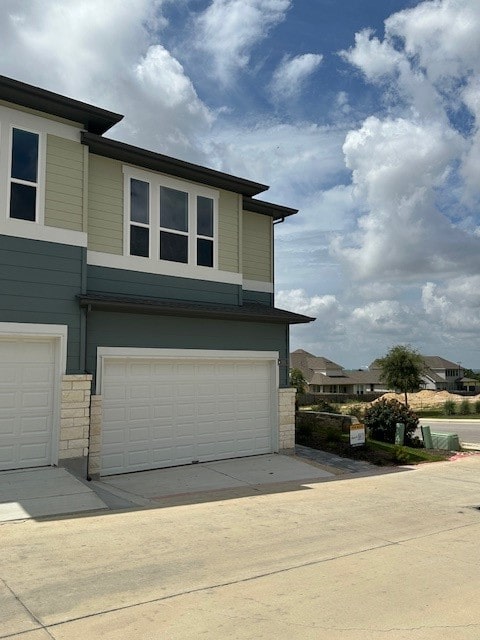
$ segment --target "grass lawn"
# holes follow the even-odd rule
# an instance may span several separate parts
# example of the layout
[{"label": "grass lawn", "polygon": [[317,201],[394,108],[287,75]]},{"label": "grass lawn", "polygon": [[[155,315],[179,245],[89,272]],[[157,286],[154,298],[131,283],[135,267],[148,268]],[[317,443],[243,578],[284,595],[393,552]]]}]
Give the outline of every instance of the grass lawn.
[{"label": "grass lawn", "polygon": [[427,418],[433,419],[438,418],[442,419],[455,420],[465,419],[480,420],[480,414],[476,413],[466,414],[460,414],[446,415],[443,410],[414,409],[415,414],[420,418]]},{"label": "grass lawn", "polygon": [[350,446],[348,436],[343,436],[337,440],[326,440],[317,434],[313,433],[308,441],[299,441],[298,443],[307,446],[330,452],[340,456],[358,460],[363,460],[379,466],[385,466],[407,464],[417,464],[429,462],[434,462],[446,460],[453,455],[447,451],[435,451],[417,448],[395,445],[374,440],[368,439],[365,446],[355,447]]}]

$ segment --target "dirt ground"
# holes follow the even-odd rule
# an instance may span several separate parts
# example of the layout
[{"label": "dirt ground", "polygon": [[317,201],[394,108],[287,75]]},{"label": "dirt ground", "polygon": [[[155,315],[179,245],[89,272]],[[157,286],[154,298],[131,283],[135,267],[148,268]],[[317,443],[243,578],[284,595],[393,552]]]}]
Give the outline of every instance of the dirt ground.
[{"label": "dirt ground", "polygon": [[[408,393],[408,403],[410,408],[414,410],[419,409],[436,408],[443,407],[445,401],[450,400],[458,404],[467,399],[470,403],[473,409],[476,401],[480,400],[480,394],[466,397],[451,393],[447,391],[439,391],[423,390],[415,393]],[[381,399],[395,399],[403,403],[404,401],[404,394],[398,394],[389,392],[382,395],[376,402]],[[344,405],[338,410],[347,412],[351,405]]]},{"label": "dirt ground", "polygon": [[[423,390],[415,393],[408,393],[408,404],[413,409],[420,409],[434,407],[440,407],[444,405],[445,401],[450,400],[459,405],[465,398],[473,405],[476,401],[480,399],[480,394],[466,397],[451,393],[447,391],[439,391]],[[398,394],[389,392],[380,397],[383,399],[395,399],[404,402],[404,394]]]}]

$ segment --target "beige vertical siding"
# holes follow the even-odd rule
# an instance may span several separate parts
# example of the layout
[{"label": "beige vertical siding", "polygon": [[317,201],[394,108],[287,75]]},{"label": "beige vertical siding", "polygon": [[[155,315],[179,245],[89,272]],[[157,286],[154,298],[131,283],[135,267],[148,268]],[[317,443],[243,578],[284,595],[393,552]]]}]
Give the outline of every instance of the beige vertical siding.
[{"label": "beige vertical siding", "polygon": [[45,225],[76,231],[83,231],[83,189],[84,167],[83,144],[52,135],[47,135],[46,162],[45,211]]},{"label": "beige vertical siding", "polygon": [[248,280],[253,280],[267,282],[272,282],[272,275],[273,271],[272,264],[272,235],[273,231],[272,226],[272,217],[245,211],[243,213],[243,245],[242,249],[243,277]]},{"label": "beige vertical siding", "polygon": [[124,187],[122,167],[121,162],[91,154],[89,158],[89,166],[88,187],[89,191],[88,214],[88,246],[89,250],[119,255],[123,255],[123,197]]},{"label": "beige vertical siding", "polygon": [[219,269],[226,271],[237,273],[240,271],[239,256],[239,241],[240,196],[234,193],[221,190],[219,198],[219,209],[218,240],[219,244],[218,253]]}]

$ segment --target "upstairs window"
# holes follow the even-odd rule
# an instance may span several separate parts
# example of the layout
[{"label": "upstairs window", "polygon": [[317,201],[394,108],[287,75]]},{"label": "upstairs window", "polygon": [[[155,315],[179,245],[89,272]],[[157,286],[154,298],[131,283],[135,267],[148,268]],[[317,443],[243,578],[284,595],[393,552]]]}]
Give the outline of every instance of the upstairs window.
[{"label": "upstairs window", "polygon": [[197,196],[197,206],[196,210],[197,218],[197,265],[209,267],[213,267],[214,261],[214,201],[210,198],[202,196]]},{"label": "upstairs window", "polygon": [[187,264],[189,256],[189,224],[188,193],[178,190],[162,186],[160,189],[160,244],[159,259],[183,263]]},{"label": "upstairs window", "polygon": [[39,135],[22,129],[12,128],[12,137],[11,167],[10,184],[10,218],[34,222],[37,220],[38,190]]},{"label": "upstairs window", "polygon": [[130,248],[130,255],[145,257],[150,257],[150,183],[132,178],[130,181],[130,234],[129,238]]},{"label": "upstairs window", "polygon": [[218,197],[214,190],[184,182],[178,180],[125,167],[126,181],[125,251],[127,255],[140,257],[167,263],[175,263],[196,267],[216,268],[217,260],[216,232]]}]

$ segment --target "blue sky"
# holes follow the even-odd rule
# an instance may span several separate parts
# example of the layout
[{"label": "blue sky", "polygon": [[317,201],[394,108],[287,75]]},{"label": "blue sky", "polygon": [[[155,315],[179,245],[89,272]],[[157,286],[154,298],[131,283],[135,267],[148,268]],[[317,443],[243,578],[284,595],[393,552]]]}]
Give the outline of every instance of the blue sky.
[{"label": "blue sky", "polygon": [[408,343],[426,355],[439,355],[473,368],[480,368],[480,2],[474,0],[131,0],[2,0],[0,7],[0,73],[120,112],[127,117],[108,134],[131,143],[272,185],[261,198],[300,209],[299,215],[276,227],[276,305],[318,317],[314,324],[292,328],[291,344],[353,368],[365,366],[396,343]]}]

